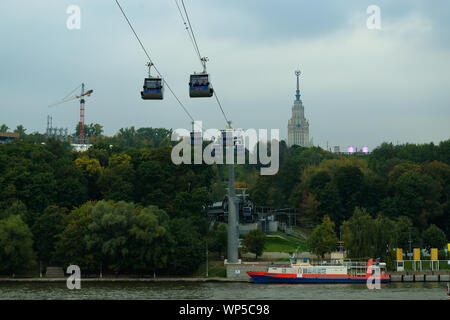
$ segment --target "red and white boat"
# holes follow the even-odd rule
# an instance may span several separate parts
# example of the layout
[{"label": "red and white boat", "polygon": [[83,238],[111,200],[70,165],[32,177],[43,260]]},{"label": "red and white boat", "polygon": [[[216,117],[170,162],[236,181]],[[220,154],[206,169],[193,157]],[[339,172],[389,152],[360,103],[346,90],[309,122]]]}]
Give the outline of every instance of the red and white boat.
[{"label": "red and white boat", "polygon": [[[385,270],[385,264],[377,261],[374,267],[372,258],[368,261],[365,275],[355,275],[350,272],[352,265],[348,263],[336,264],[315,264],[311,265],[309,262],[305,263],[295,264],[291,263],[289,267],[277,266],[269,266],[266,271],[248,271],[247,273],[255,283],[367,283],[368,279],[379,280],[381,284],[390,282],[390,277]],[[377,271],[374,275],[372,271]]]}]

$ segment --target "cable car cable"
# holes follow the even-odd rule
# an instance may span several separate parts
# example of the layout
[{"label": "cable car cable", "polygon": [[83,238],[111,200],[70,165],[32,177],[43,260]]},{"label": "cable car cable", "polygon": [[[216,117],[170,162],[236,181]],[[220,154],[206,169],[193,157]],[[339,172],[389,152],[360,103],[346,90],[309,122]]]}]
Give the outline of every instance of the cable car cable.
[{"label": "cable car cable", "polygon": [[132,25],[124,11],[118,1],[119,0],[115,0],[116,3],[121,11],[127,22],[134,34],[146,55],[149,60],[150,63],[152,63],[154,68],[159,75],[163,80],[164,83],[183,109],[190,119],[191,119],[192,123],[195,123],[195,120],[183,104],[176,95],[167,82],[162,76],[161,74],[152,61],[149,54],[148,53],[134,29]]},{"label": "cable car cable", "polygon": [[202,62],[201,59],[201,55],[198,49],[198,47],[194,41],[192,33],[189,30],[189,28],[185,20],[182,12],[178,3],[178,0],[174,0],[176,4],[184,25],[185,25],[185,28],[188,34],[192,44],[199,58],[202,67],[204,67]]},{"label": "cable car cable", "polygon": [[189,26],[190,32],[192,33],[192,37],[201,63],[205,70],[206,70],[206,61],[203,61],[200,52],[195,36],[187,11],[184,2],[184,0],[181,0],[183,7]]},{"label": "cable car cable", "polygon": [[230,126],[231,128],[231,121],[229,121],[225,114],[221,104],[216,93],[216,91],[214,91],[214,95],[218,104],[223,115],[229,127]]},{"label": "cable car cable", "polygon": [[[206,71],[206,61],[203,61],[202,57],[201,56],[192,26],[190,22],[189,16],[186,7],[184,3],[184,0],[181,0],[182,5],[189,25],[190,33],[189,32],[188,28],[186,25],[186,23],[182,14],[177,0],[175,0],[184,24],[185,25],[192,42],[193,42],[194,48],[196,52],[205,71]],[[231,128],[231,121],[228,120],[216,92],[215,88],[213,93],[215,98],[224,117],[226,122],[227,122],[227,126]],[[192,37],[191,35],[192,32]]]}]

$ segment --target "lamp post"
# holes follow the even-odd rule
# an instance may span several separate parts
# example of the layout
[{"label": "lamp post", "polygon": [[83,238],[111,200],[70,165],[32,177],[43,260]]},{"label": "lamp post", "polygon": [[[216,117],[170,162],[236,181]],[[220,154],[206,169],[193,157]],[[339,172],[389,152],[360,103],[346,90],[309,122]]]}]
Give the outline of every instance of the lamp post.
[{"label": "lamp post", "polygon": [[[411,227],[408,228],[409,232],[409,241],[408,239],[409,245],[409,255],[412,251],[412,246],[411,248],[412,243],[411,234]],[[412,259],[410,254],[410,260]]]}]

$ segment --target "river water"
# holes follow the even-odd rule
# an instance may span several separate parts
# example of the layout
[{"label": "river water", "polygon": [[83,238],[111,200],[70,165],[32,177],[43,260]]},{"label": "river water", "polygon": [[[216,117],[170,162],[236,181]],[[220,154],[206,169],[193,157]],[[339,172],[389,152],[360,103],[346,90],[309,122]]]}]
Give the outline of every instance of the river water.
[{"label": "river water", "polygon": [[221,299],[250,300],[305,300],[309,299],[322,300],[354,300],[365,299],[414,300],[419,299],[446,300],[446,283],[398,283],[382,284],[380,290],[368,290],[365,284],[261,284],[245,283],[189,282],[162,282],[158,283],[150,282],[110,282],[106,283],[92,282],[81,282],[81,290],[69,290],[65,283],[16,282],[18,283],[0,282],[0,299],[29,300],[75,300],[164,300],[168,299],[175,300],[193,299],[198,300],[217,300]]}]

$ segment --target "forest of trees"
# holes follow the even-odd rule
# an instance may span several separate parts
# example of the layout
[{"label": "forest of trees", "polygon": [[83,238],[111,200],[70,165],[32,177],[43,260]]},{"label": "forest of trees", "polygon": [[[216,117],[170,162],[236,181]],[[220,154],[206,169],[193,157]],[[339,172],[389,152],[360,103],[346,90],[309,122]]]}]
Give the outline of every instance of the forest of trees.
[{"label": "forest of trees", "polygon": [[[116,145],[112,147],[102,140],[84,153],[72,152],[69,143],[48,139],[45,144],[20,141],[0,146],[0,273],[17,273],[29,271],[41,260],[44,265],[53,264],[78,264],[83,272],[98,271],[101,265],[104,271],[144,273],[163,272],[167,274],[191,274],[203,262],[205,242],[209,234],[206,213],[211,200],[212,183],[217,180],[217,167],[204,165],[190,166],[185,165],[175,166],[170,159],[171,146],[133,148]],[[170,131],[155,128],[154,136],[164,131],[165,139]],[[138,131],[148,135],[152,129]],[[161,143],[155,139],[152,143]]]},{"label": "forest of trees", "polygon": [[[50,140],[37,133],[30,134],[20,125],[21,141],[0,145],[0,273],[27,272],[38,264],[78,264],[84,272],[97,272],[101,266],[105,272],[192,274],[203,262],[206,240],[218,254],[225,254],[226,228],[220,223],[215,231],[208,231],[207,209],[212,202],[222,200],[227,172],[224,166],[192,165],[174,165],[170,158],[172,144],[170,140],[171,130],[148,128],[123,128],[113,137],[104,136],[102,125],[87,125],[93,146],[85,153],[72,152],[69,142]],[[341,233],[350,257],[376,256],[388,257],[394,247],[408,248],[410,233],[415,247],[439,246],[450,238],[450,139],[439,144],[401,145],[383,144],[368,155],[337,155],[319,148],[287,147],[283,140],[280,144],[280,171],[274,176],[260,176],[258,165],[237,165],[236,170],[236,185],[248,187],[251,198],[256,204],[278,208],[291,207],[300,209],[302,223],[322,226],[316,233],[327,234],[325,243],[319,243],[312,238],[310,244],[321,248],[318,253],[323,254]]]},{"label": "forest of trees", "polygon": [[[336,155],[316,147],[310,148],[293,147],[288,150],[282,141],[280,148],[280,169],[278,174],[273,176],[255,176],[249,185],[251,195],[257,204],[281,208],[286,207],[298,208],[301,214],[301,222],[310,225],[326,224],[318,230],[324,238],[342,236],[349,257],[357,258],[378,256],[387,260],[392,259],[394,248],[403,248],[405,253],[410,247],[409,239],[411,235],[411,248],[427,248],[434,247],[442,249],[450,237],[450,140],[446,140],[437,145],[432,144],[414,145],[416,144],[396,145],[385,143],[368,155]],[[321,250],[326,241],[314,244],[310,239],[310,248],[315,248],[318,255],[335,250],[337,246],[328,240],[328,251]],[[329,229],[332,223],[333,234],[323,233],[323,229]],[[360,232],[364,233],[365,241],[357,242],[362,236]]]}]

